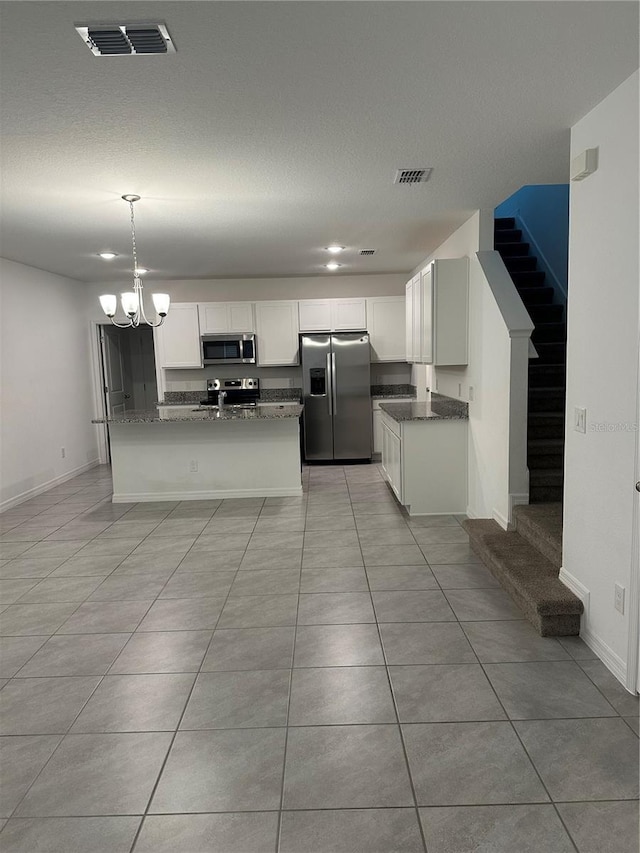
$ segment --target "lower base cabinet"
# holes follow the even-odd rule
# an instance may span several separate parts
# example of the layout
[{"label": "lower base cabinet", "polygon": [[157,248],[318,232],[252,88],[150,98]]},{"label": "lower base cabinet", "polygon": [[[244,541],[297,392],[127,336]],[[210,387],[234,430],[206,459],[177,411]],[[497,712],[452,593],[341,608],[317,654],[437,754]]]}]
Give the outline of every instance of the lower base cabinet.
[{"label": "lower base cabinet", "polygon": [[419,420],[398,422],[382,411],[381,425],[382,431],[382,467],[383,473],[399,502],[406,507],[410,515],[461,514],[467,511],[467,436],[468,420]]},{"label": "lower base cabinet", "polygon": [[[382,444],[383,440],[382,423],[382,412],[379,407],[381,402],[385,402],[385,399],[373,399],[372,404],[373,430],[373,453],[378,455],[382,454]],[[415,401],[415,397],[395,398],[388,398],[386,402],[398,403]]]}]

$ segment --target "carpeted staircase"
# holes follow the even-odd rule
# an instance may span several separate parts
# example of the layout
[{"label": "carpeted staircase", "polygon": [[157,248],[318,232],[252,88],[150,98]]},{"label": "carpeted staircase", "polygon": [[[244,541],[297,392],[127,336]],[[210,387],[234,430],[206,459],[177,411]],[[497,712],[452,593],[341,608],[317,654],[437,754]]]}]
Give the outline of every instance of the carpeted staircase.
[{"label": "carpeted staircase", "polygon": [[537,269],[537,260],[512,218],[497,218],[495,222],[495,244],[535,326],[532,339],[539,357],[529,361],[528,384],[527,460],[530,482],[530,504],[513,508],[515,531],[505,531],[492,519],[468,520],[464,522],[473,549],[542,636],[566,636],[579,634],[583,604],[558,578],[562,557],[562,516],[565,400],[566,335],[565,306],[554,302],[554,289],[545,284],[545,273]]},{"label": "carpeted staircase", "polygon": [[559,503],[520,505],[514,508],[515,531],[506,532],[492,519],[467,519],[463,524],[469,535],[472,548],[542,636],[566,636],[579,634],[583,604],[558,578],[562,554],[562,505]]},{"label": "carpeted staircase", "polygon": [[563,483],[566,343],[565,306],[554,302],[554,289],[545,284],[545,273],[537,269],[537,258],[530,253],[529,243],[522,241],[522,231],[517,229],[514,218],[497,218],[495,222],[495,249],[499,251],[535,327],[531,338],[539,357],[530,360],[528,374],[529,384],[528,407],[528,464],[530,480],[530,503],[562,501]]}]

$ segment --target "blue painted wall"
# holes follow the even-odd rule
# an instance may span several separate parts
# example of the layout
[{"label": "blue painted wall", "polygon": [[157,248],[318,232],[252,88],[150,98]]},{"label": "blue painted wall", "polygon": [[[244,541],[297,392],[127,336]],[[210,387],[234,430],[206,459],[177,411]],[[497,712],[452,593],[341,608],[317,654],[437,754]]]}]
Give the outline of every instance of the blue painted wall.
[{"label": "blue painted wall", "polygon": [[524,186],[495,208],[495,217],[516,217],[517,227],[523,229],[523,239],[531,243],[531,253],[538,257],[538,268],[545,271],[548,283],[556,290],[558,301],[566,302],[568,275],[569,207],[569,184],[563,184]]}]

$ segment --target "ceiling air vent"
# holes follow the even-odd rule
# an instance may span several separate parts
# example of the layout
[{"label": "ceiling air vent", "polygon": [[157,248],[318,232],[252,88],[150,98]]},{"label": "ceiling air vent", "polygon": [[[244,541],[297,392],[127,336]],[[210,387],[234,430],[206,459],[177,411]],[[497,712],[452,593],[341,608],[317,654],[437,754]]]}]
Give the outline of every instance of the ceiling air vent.
[{"label": "ceiling air vent", "polygon": [[79,24],[74,26],[76,30],[95,56],[135,55],[175,53],[175,47],[165,25],[156,23],[102,24]]},{"label": "ceiling air vent", "polygon": [[420,183],[424,183],[428,181],[432,172],[432,168],[425,168],[421,169],[398,169],[395,176],[394,181],[395,184],[407,184],[411,185]]},{"label": "ceiling air vent", "polygon": [[364,256],[369,256],[374,254],[375,250],[373,249],[364,249],[360,251],[359,255]]}]

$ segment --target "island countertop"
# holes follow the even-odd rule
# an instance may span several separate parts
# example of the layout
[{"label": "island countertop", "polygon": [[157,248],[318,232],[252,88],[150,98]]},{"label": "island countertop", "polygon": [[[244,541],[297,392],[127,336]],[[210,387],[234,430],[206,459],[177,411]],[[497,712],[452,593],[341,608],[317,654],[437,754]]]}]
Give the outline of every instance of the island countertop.
[{"label": "island countertop", "polygon": [[155,409],[145,410],[132,410],[116,414],[103,418],[93,419],[92,423],[122,424],[129,423],[166,423],[208,421],[213,422],[243,420],[277,420],[299,418],[303,410],[303,406],[296,403],[279,405],[263,405],[259,404],[251,408],[243,408],[226,406],[221,409],[210,407],[193,407],[162,405]]},{"label": "island countertop", "polygon": [[436,394],[431,394],[431,399],[423,402],[385,403],[380,403],[380,409],[397,422],[433,420],[468,420],[468,404],[464,402]]}]

